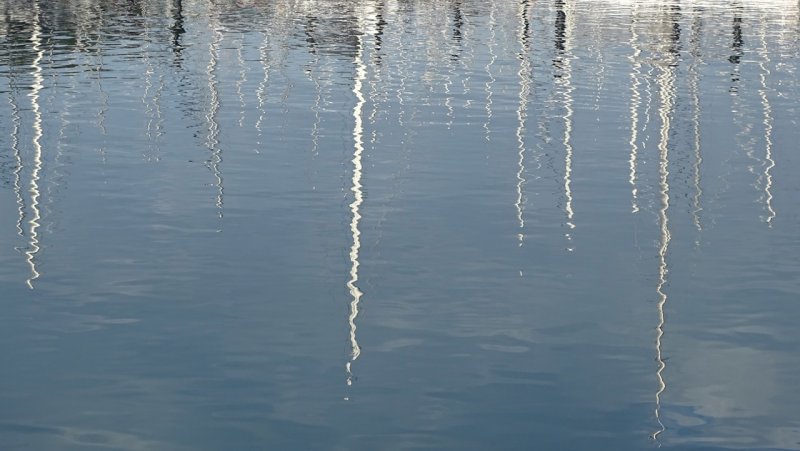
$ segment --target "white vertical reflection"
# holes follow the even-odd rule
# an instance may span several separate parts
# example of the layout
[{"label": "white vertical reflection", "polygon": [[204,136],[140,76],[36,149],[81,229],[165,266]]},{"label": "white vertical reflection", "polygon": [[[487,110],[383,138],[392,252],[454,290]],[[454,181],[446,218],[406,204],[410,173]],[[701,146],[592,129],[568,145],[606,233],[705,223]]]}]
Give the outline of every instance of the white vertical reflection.
[{"label": "white vertical reflection", "polygon": [[639,123],[638,113],[641,102],[640,86],[641,70],[641,49],[639,45],[639,38],[637,30],[637,4],[634,4],[632,13],[631,26],[631,34],[630,45],[633,51],[629,59],[632,65],[632,71],[630,75],[631,81],[631,100],[630,104],[631,124],[631,135],[629,143],[631,148],[629,162],[630,173],[629,178],[629,182],[631,186],[632,206],[632,212],[635,213],[639,211],[638,200],[637,182],[638,146],[638,129]]},{"label": "white vertical reflection", "polygon": [[[655,408],[654,412],[659,428],[652,435],[653,440],[658,440],[658,436],[666,430],[661,418],[661,397],[666,389],[666,384],[663,373],[666,367],[666,361],[663,355],[662,341],[664,336],[665,318],[665,309],[668,297],[664,289],[667,282],[668,269],[667,256],[671,235],[669,228],[668,210],[670,201],[669,190],[669,140],[671,129],[671,122],[675,101],[675,84],[677,60],[675,55],[676,49],[672,47],[662,63],[661,73],[658,79],[660,105],[658,113],[661,120],[660,137],[658,146],[659,158],[659,182],[660,208],[658,213],[660,233],[660,239],[658,253],[659,266],[658,271],[658,283],[656,289],[658,297],[657,307],[658,317],[658,324],[656,330],[656,358],[658,365],[656,373],[658,384],[658,389],[655,396]],[[671,38],[677,40],[676,32],[673,28]]]},{"label": "white vertical reflection", "polygon": [[[767,225],[772,226],[772,222],[776,216],[776,212],[772,204],[773,196],[771,190],[773,182],[771,172],[776,164],[773,158],[772,151],[773,144],[772,139],[773,124],[772,109],[767,94],[767,77],[771,73],[767,66],[770,62],[767,46],[765,28],[762,26],[760,34],[760,47],[759,51],[761,59],[759,63],[760,71],[760,82],[759,95],[762,103],[765,147],[765,158],[766,164],[764,170],[763,179],[764,193],[763,197],[766,207],[768,213],[766,219]],[[766,23],[767,19],[762,17],[762,23]]]},{"label": "white vertical reflection", "polygon": [[239,74],[240,78],[236,81],[236,90],[239,100],[241,111],[240,110],[239,127],[244,127],[244,123],[246,114],[246,106],[245,96],[242,87],[247,81],[247,67],[243,52],[245,41],[245,35],[243,32],[238,40],[239,44],[237,48],[237,62],[239,66]]},{"label": "white vertical reflection", "polygon": [[159,70],[158,80],[158,84],[153,94],[153,78],[156,68],[152,61],[150,53],[150,47],[152,43],[152,38],[149,23],[149,13],[145,11],[146,16],[143,21],[144,25],[144,35],[145,41],[143,45],[142,56],[146,67],[144,79],[145,87],[141,100],[145,107],[145,113],[147,117],[147,134],[149,151],[146,157],[149,160],[159,160],[159,146],[158,142],[163,134],[163,118],[161,113],[160,100],[165,85],[163,72]]},{"label": "white vertical reflection", "polygon": [[159,143],[161,138],[164,134],[164,117],[161,110],[161,98],[165,85],[164,75],[161,71],[158,78],[158,87],[155,94],[152,99],[153,111],[156,118],[155,126],[154,126],[156,133],[154,146],[156,153],[155,159],[158,160],[160,157],[160,148]]},{"label": "white vertical reflection", "polygon": [[350,229],[352,240],[349,256],[351,264],[349,273],[351,277],[346,284],[351,297],[350,310],[348,320],[351,351],[350,360],[346,363],[347,385],[352,385],[353,380],[352,365],[360,356],[361,350],[356,338],[356,322],[359,312],[359,305],[362,293],[358,286],[359,254],[361,243],[361,233],[359,227],[361,217],[360,208],[363,202],[362,180],[363,129],[363,111],[365,103],[365,97],[362,91],[367,72],[367,68],[364,62],[364,32],[358,29],[356,53],[354,60],[355,68],[355,78],[352,91],[356,99],[356,103],[353,109],[353,137],[354,149],[352,161],[353,167],[351,190],[355,199],[349,206],[352,216],[350,224]]},{"label": "white vertical reflection", "polygon": [[[655,64],[650,63],[648,68],[644,75],[644,108],[641,116],[641,130],[639,134],[641,143],[640,150],[644,151],[650,142],[651,136],[649,129],[652,123],[652,113],[654,102],[654,76],[656,67]],[[642,160],[647,158],[646,154],[642,153],[637,155],[637,165],[643,164]],[[640,185],[637,184],[637,194],[642,189],[648,190],[648,184]],[[638,205],[641,209],[641,203],[642,199],[640,196]],[[637,179],[639,178],[637,169]]]},{"label": "white vertical reflection", "polygon": [[30,270],[30,275],[26,282],[29,288],[33,289],[35,280],[39,278],[40,274],[37,270],[35,258],[40,250],[39,229],[41,217],[39,205],[40,201],[40,191],[39,186],[40,174],[43,164],[41,139],[43,135],[42,120],[42,114],[39,102],[40,94],[43,87],[43,78],[41,64],[44,55],[44,51],[42,47],[39,2],[34,0],[33,9],[33,19],[31,40],[33,51],[35,55],[32,65],[33,71],[33,80],[32,89],[29,95],[34,115],[34,120],[33,124],[34,134],[32,141],[34,154],[33,159],[33,167],[30,184],[32,218],[29,221],[29,247],[25,253]]},{"label": "white vertical reflection", "polygon": [[489,27],[489,35],[487,47],[489,55],[489,60],[485,67],[486,74],[488,79],[485,84],[486,99],[485,103],[486,119],[484,123],[485,137],[487,141],[491,141],[491,124],[493,113],[493,86],[496,79],[493,74],[492,68],[497,58],[495,51],[496,41],[496,2],[492,0],[490,7],[488,27]]},{"label": "white vertical reflection", "polygon": [[404,119],[406,110],[405,105],[406,84],[408,76],[410,63],[409,53],[409,49],[402,37],[407,33],[406,23],[406,19],[400,19],[400,29],[396,31],[397,38],[398,60],[396,68],[398,81],[395,96],[397,100],[398,108],[398,125],[403,126],[404,136],[407,140],[409,130],[405,123]]},{"label": "white vertical reflection", "polygon": [[217,192],[215,203],[218,211],[218,215],[221,220],[223,216],[224,192],[223,177],[219,166],[222,161],[221,150],[219,144],[219,125],[217,117],[220,106],[218,81],[216,76],[219,54],[219,47],[222,40],[222,33],[219,29],[219,25],[212,21],[213,37],[209,45],[209,54],[210,58],[206,69],[208,88],[210,96],[209,103],[209,107],[206,117],[208,129],[206,144],[211,154],[207,164],[215,179],[215,185]]},{"label": "white vertical reflection", "polygon": [[314,157],[318,156],[319,152],[319,131],[321,124],[322,92],[322,87],[319,79],[319,75],[314,72],[319,69],[320,61],[318,53],[314,51],[314,59],[311,65],[313,69],[310,69],[310,77],[314,85],[314,89],[315,97],[312,109],[315,118],[312,126],[311,133],[312,148],[311,149],[311,156]]},{"label": "white vertical reflection", "polygon": [[[100,146],[97,150],[100,155],[105,171],[105,165],[107,161],[106,146],[106,142],[107,130],[105,125],[106,115],[109,109],[109,94],[105,89],[103,83],[104,61],[103,63],[104,52],[100,50],[101,42],[101,36],[90,37],[93,33],[88,29],[91,16],[88,18],[83,18],[82,22],[87,22],[86,36],[87,46],[97,46],[97,50],[91,61],[93,65],[91,68],[95,73],[95,79],[100,98],[100,103],[95,122],[101,134],[104,138],[100,140]],[[103,13],[99,11],[97,13],[97,20],[101,20]]]},{"label": "white vertical reflection", "polygon": [[150,57],[149,46],[150,48],[150,31],[146,16],[143,22],[143,34],[144,41],[141,45],[141,57],[145,65],[144,82],[144,90],[142,94],[141,101],[145,108],[145,113],[148,119],[147,128],[147,133],[148,141],[152,144],[152,126],[154,122],[153,114],[153,110],[149,100],[149,96],[153,85],[152,78],[155,69]]},{"label": "white vertical reflection", "polygon": [[694,159],[693,170],[693,181],[695,193],[693,197],[692,217],[695,227],[698,232],[702,231],[702,226],[700,215],[702,208],[701,166],[703,161],[701,147],[701,129],[700,125],[701,119],[701,112],[699,94],[700,67],[702,63],[702,56],[700,48],[700,40],[701,20],[698,14],[696,15],[692,27],[692,34],[690,38],[692,45],[691,54],[693,59],[689,69],[689,88],[691,97],[692,111]]},{"label": "white vertical reflection", "polygon": [[265,32],[262,44],[259,48],[259,57],[263,72],[263,76],[256,91],[256,96],[258,104],[259,117],[256,121],[255,125],[258,135],[257,145],[259,146],[255,151],[260,154],[260,148],[263,129],[262,125],[266,115],[266,92],[269,82],[270,69],[269,60],[269,33]]},{"label": "white vertical reflection", "polygon": [[[446,53],[441,57],[444,57],[444,69],[441,73],[443,80],[443,89],[445,97],[444,105],[447,111],[446,115],[447,119],[447,129],[451,129],[454,119],[455,111],[453,105],[454,96],[451,91],[451,87],[453,84],[453,79],[456,75],[454,59],[458,53],[450,39],[446,39],[445,44],[440,49]],[[444,22],[443,26],[449,22],[448,11],[444,11]],[[438,41],[431,40],[431,44]]]},{"label": "white vertical reflection", "polygon": [[9,94],[9,101],[11,108],[12,126],[13,124],[11,143],[15,161],[14,178],[14,185],[13,189],[15,194],[18,212],[16,224],[17,232],[20,237],[24,237],[23,223],[25,216],[25,200],[22,194],[22,183],[21,174],[24,166],[19,146],[19,138],[21,126],[21,120],[20,113],[13,87],[10,85]]},{"label": "white vertical reflection", "polygon": [[595,96],[593,109],[598,113],[596,120],[599,121],[600,102],[605,83],[605,78],[606,64],[604,58],[604,43],[603,30],[601,26],[600,27],[601,21],[592,21],[592,34],[594,34],[594,50],[596,53],[596,57],[597,67],[595,83]]},{"label": "white vertical reflection", "polygon": [[525,152],[526,148],[525,135],[528,102],[530,94],[531,78],[531,64],[529,56],[530,49],[529,38],[530,23],[528,17],[528,0],[522,0],[519,5],[519,21],[518,38],[520,46],[520,52],[518,56],[520,66],[518,71],[519,81],[519,103],[517,111],[518,124],[516,134],[518,145],[518,170],[516,175],[517,181],[516,189],[517,195],[515,205],[519,227],[518,240],[518,245],[522,247],[524,239],[524,208],[525,198],[524,194],[525,174]]},{"label": "white vertical reflection", "polygon": [[[571,62],[574,57],[572,53],[572,37],[574,29],[574,15],[571,7],[565,1],[561,0],[556,3],[558,9],[557,30],[557,42],[560,52],[558,60],[561,68],[560,75],[556,82],[561,85],[564,109],[564,134],[562,142],[565,151],[563,185],[565,201],[566,224],[569,230],[564,234],[568,242],[572,241],[571,229],[575,228],[574,220],[573,197],[571,186],[572,181],[573,155],[572,137],[573,125],[573,100],[572,93],[574,89],[571,82],[572,74]],[[573,247],[569,244],[567,251],[574,251]]]}]

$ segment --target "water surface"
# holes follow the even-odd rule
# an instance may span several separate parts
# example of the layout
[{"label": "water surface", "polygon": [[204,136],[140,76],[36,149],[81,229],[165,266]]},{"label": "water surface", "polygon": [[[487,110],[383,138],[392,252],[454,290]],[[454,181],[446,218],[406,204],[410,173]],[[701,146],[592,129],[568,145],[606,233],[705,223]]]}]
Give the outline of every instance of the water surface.
[{"label": "water surface", "polygon": [[800,6],[796,1],[380,0],[346,1],[6,0],[0,10],[0,289],[3,314],[0,318],[0,447],[4,449],[113,450],[650,449],[800,449],[799,361],[800,179],[798,81]]}]

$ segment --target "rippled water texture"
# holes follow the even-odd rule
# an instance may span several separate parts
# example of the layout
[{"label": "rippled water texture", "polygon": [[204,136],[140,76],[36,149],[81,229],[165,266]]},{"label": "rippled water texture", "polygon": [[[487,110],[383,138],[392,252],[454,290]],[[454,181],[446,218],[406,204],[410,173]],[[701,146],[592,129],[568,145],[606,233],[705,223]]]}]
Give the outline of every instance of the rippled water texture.
[{"label": "rippled water texture", "polygon": [[531,450],[754,449],[799,450],[800,299],[799,8],[798,1],[380,0],[347,1],[7,0],[0,2],[0,376],[0,448],[4,450]]}]

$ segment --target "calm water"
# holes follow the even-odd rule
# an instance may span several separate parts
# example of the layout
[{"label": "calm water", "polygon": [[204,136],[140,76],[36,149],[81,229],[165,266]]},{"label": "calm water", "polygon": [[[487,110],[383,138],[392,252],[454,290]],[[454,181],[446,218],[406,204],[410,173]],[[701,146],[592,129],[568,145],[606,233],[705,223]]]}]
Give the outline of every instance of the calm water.
[{"label": "calm water", "polygon": [[800,182],[799,123],[800,6],[797,1],[381,0],[346,1],[6,0],[0,2],[0,349],[0,447],[4,450],[485,450],[800,449],[800,357]]}]

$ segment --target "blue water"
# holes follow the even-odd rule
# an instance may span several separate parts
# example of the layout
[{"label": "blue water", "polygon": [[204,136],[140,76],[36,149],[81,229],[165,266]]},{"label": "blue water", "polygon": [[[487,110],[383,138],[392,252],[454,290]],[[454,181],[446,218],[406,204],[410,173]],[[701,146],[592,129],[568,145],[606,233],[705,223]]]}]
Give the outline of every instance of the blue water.
[{"label": "blue water", "polygon": [[798,119],[800,6],[796,1],[381,0],[347,1],[9,0],[0,3],[0,314],[0,450],[485,450],[800,449],[799,332],[800,304],[800,164]]}]

